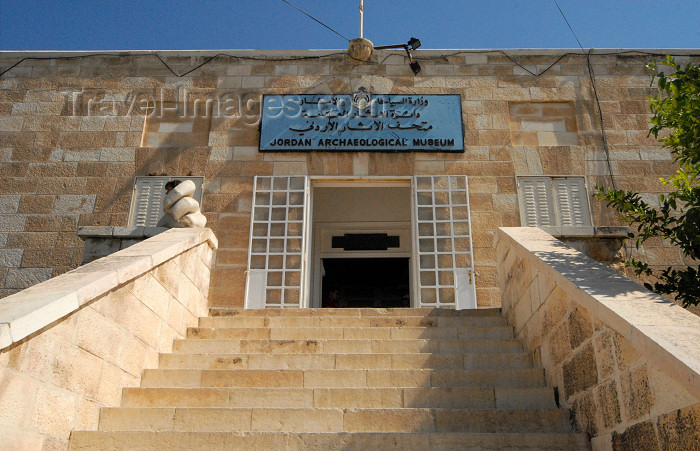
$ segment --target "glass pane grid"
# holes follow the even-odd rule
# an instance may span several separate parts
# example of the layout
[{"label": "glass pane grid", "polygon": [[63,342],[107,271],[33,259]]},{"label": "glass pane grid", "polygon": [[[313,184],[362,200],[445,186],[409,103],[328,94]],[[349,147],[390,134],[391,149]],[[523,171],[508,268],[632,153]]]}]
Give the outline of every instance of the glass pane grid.
[{"label": "glass pane grid", "polygon": [[265,297],[265,308],[299,307],[300,298],[304,220],[306,177],[269,176],[255,178],[254,209],[249,257],[249,268],[267,270]]},{"label": "glass pane grid", "polygon": [[[456,304],[455,296],[454,269],[471,266],[471,238],[467,184],[465,176],[416,176],[414,184],[418,233],[419,281],[420,289],[418,295],[421,306],[437,307],[444,306],[454,308]],[[468,261],[469,265],[463,265]]]}]

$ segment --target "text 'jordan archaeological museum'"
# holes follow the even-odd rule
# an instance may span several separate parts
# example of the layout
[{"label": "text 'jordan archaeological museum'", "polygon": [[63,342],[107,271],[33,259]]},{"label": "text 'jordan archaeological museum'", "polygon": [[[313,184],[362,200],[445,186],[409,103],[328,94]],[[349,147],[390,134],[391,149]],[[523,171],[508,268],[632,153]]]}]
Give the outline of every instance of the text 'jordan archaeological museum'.
[{"label": "text 'jordan archaeological museum'", "polygon": [[[696,355],[698,318],[613,271],[634,249],[657,267],[686,264],[678,249],[658,240],[638,252],[625,240],[629,231],[596,195],[596,185],[636,191],[651,200],[667,189],[658,180],[676,171],[671,153],[649,134],[649,97],[658,93],[645,64],[672,54],[680,64],[699,63],[698,50],[417,50],[421,41],[383,48],[364,39],[351,40],[349,49],[288,51],[0,52],[0,345],[0,437],[33,449],[100,449],[96,443],[119,443],[116,448],[261,449],[338,449],[462,449],[474,446],[517,449],[537,443],[545,449],[698,449],[700,366]],[[164,400],[166,387],[179,387],[182,406]],[[246,370],[251,380],[234,390],[232,373]],[[481,339],[495,356],[484,364]],[[210,433],[202,447],[197,426]],[[299,408],[276,418],[276,409]],[[481,382],[464,382],[477,371]],[[276,392],[259,392],[268,381]]]}]

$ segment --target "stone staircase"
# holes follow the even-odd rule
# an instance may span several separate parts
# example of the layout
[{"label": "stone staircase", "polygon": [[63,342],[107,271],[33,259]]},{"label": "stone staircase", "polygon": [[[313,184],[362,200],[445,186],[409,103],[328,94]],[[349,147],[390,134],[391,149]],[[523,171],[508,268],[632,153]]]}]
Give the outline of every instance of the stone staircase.
[{"label": "stone staircase", "polygon": [[456,311],[439,309],[290,309],[286,310],[212,310],[184,340],[176,340],[171,354],[160,355],[159,368],[144,371],[140,388],[124,388],[121,407],[101,409],[98,431],[73,431],[69,449],[137,449],[245,450],[299,449],[333,450],[346,449],[552,449],[563,450],[590,449],[585,435],[573,433],[566,410],[556,408],[552,389],[545,386],[543,370],[535,366],[497,310]]}]

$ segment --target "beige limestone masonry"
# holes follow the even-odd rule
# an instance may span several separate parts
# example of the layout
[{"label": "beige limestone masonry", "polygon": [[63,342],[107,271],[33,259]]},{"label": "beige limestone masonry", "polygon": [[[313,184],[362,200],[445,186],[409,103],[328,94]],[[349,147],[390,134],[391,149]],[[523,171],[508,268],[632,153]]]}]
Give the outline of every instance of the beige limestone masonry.
[{"label": "beige limestone masonry", "polygon": [[511,139],[514,146],[576,146],[580,145],[573,103],[561,102],[509,102]]},{"label": "beige limestone masonry", "polygon": [[[692,61],[687,50],[652,50],[650,54],[596,50],[590,54],[609,148],[606,153],[586,58],[580,51],[559,50],[463,51],[418,50],[416,55],[424,70],[414,78],[402,54],[377,50],[367,63],[358,64],[341,51],[231,51],[229,56],[219,56],[184,76],[177,77],[216,55],[212,52],[158,52],[170,69],[150,52],[129,52],[61,59],[70,53],[0,52],[0,71],[26,58],[0,78],[0,297],[76,268],[82,257],[82,242],[75,233],[79,226],[126,226],[134,176],[164,174],[205,176],[202,210],[221,243],[212,270],[210,306],[242,306],[254,175],[369,175],[466,174],[470,179],[478,306],[499,306],[502,298],[496,281],[497,257],[491,242],[498,227],[520,226],[515,183],[515,175],[585,175],[589,196],[597,183],[611,186],[611,170],[617,188],[640,190],[649,202],[666,189],[657,180],[675,171],[671,154],[647,136],[649,114],[646,97],[654,92],[645,63],[675,53],[681,62]],[[420,153],[258,153],[260,95],[272,93],[349,93],[362,87],[379,94],[461,94],[465,152],[458,154]],[[577,140],[512,141],[512,107],[544,109],[565,104],[555,117],[564,120],[567,134],[577,131]],[[210,100],[212,115],[209,121],[145,118],[138,107],[159,103],[166,105]],[[680,256],[664,243],[642,250],[653,258],[653,267],[680,260]],[[601,201],[591,199],[594,226],[617,225],[615,216]]]},{"label": "beige limestone masonry", "polygon": [[499,266],[499,282],[503,295],[503,308],[518,337],[542,364],[549,384],[558,387],[561,404],[572,409],[578,429],[590,435],[593,450],[676,450],[697,449],[700,435],[700,318],[656,295],[569,247],[537,228],[500,228],[496,237]]},{"label": "beige limestone masonry", "polygon": [[156,366],[159,353],[170,352],[174,339],[185,337],[187,328],[196,324],[198,317],[206,314],[210,264],[217,241],[210,229],[172,229],[129,248],[7,297],[0,304],[0,450],[66,449],[70,430],[89,429],[97,427],[99,407],[119,405],[122,388],[138,385],[144,368]]},{"label": "beige limestone masonry", "polygon": [[208,145],[211,120],[211,105],[201,101],[183,102],[156,101],[155,103],[147,104],[143,111],[145,118],[143,134],[141,141],[141,147],[192,147]]}]

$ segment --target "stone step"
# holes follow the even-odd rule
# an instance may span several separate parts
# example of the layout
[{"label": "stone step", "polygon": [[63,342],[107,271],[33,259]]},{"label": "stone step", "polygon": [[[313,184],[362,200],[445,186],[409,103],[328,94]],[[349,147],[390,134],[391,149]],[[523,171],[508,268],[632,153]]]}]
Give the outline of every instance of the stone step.
[{"label": "stone step", "polygon": [[124,388],[120,408],[102,408],[97,432],[73,432],[69,449],[186,449],[209,450],[250,449],[562,449],[589,449],[586,436],[572,433],[568,410],[556,409],[553,390],[545,386],[544,370],[537,368],[497,309],[470,311],[439,309],[304,309],[269,310],[211,309],[211,317],[200,318],[198,327],[188,329],[188,338],[175,340],[172,353],[159,355],[159,369],[144,370],[139,388]]},{"label": "stone step", "polygon": [[521,369],[534,367],[531,357],[524,353],[484,354],[331,354],[179,354],[160,354],[159,368],[164,369],[422,369]]},{"label": "stone step", "polygon": [[[555,408],[553,389],[546,387],[513,388],[509,387],[458,388],[438,388],[423,387],[419,388],[234,388],[222,389],[156,389],[128,388],[124,390],[122,405],[126,407],[178,407],[182,406],[256,408],[285,408],[289,407],[304,408],[447,408],[470,409],[546,409]],[[212,401],[212,406],[200,401],[193,405],[191,400]]]},{"label": "stone step", "polygon": [[230,316],[261,316],[265,317],[280,316],[303,316],[307,317],[318,316],[343,316],[366,317],[387,317],[391,316],[404,317],[468,317],[501,316],[499,308],[485,309],[472,309],[460,310],[440,308],[340,308],[336,309],[320,308],[301,309],[297,308],[277,309],[263,309],[249,310],[237,308],[213,308],[209,310],[211,317]]},{"label": "stone step", "polygon": [[572,432],[567,412],[561,409],[485,410],[405,408],[399,409],[383,408],[379,409],[275,408],[106,408],[101,410],[98,431],[167,431],[190,432],[202,431],[231,432],[237,431],[282,432],[461,432],[484,433],[561,433]]},{"label": "stone step", "polygon": [[285,354],[292,353],[335,354],[340,353],[351,354],[426,353],[446,354],[479,353],[520,353],[524,351],[522,345],[517,339],[501,340],[452,340],[432,339],[376,340],[371,339],[359,340],[344,339],[340,340],[327,339],[287,340],[255,340],[243,339],[239,340],[189,339],[179,339],[174,341],[173,352],[178,353],[270,353],[274,354],[281,353]]},{"label": "stone step", "polygon": [[248,328],[263,327],[277,328],[292,327],[318,328],[323,327],[434,327],[445,328],[456,327],[460,328],[469,327],[491,327],[508,326],[504,317],[491,315],[479,316],[407,316],[403,317],[389,316],[341,316],[337,315],[307,316],[251,316],[244,315],[236,316],[200,317],[198,326],[204,328],[225,328],[244,327]]},{"label": "stone step", "polygon": [[295,339],[423,339],[460,339],[464,340],[487,339],[514,339],[513,329],[504,325],[495,327],[464,327],[460,328],[410,327],[333,327],[321,328],[291,327],[273,328],[269,327],[247,328],[189,328],[187,338],[192,339],[271,339],[275,340]]},{"label": "stone step", "polygon": [[245,370],[189,370],[163,369],[145,370],[141,379],[141,388],[252,387],[261,388],[304,387],[308,388],[317,387],[337,388],[342,387],[487,387],[491,386],[504,387],[538,387],[544,385],[544,370],[536,368],[526,369],[492,370],[380,370],[372,369],[350,370]]},{"label": "stone step", "polygon": [[546,450],[573,451],[590,449],[589,441],[584,434],[561,433],[413,433],[281,433],[255,432],[115,432],[83,431],[72,433],[69,449],[73,451],[103,449],[108,443],[110,449],[149,451],[159,451],[165,449],[189,449],[201,451],[220,451],[238,449],[267,451],[276,449],[293,450],[404,450],[454,450],[475,449]]}]

